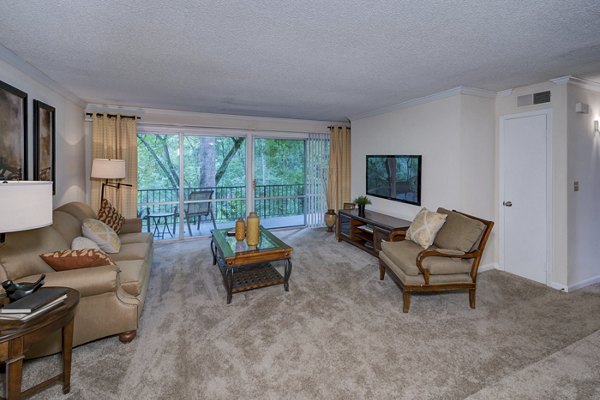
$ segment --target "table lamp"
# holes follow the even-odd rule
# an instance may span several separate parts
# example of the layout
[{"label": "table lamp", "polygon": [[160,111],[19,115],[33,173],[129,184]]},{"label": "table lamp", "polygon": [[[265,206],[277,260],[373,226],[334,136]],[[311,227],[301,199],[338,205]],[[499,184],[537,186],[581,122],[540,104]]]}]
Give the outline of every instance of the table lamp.
[{"label": "table lamp", "polygon": [[4,181],[0,183],[0,243],[5,243],[5,233],[34,229],[43,227],[52,224],[52,198],[53,186],[51,181]]},{"label": "table lamp", "polygon": [[104,191],[105,187],[111,187],[119,189],[122,186],[132,187],[133,185],[119,182],[111,183],[108,179],[123,179],[126,177],[125,162],[124,160],[114,159],[93,159],[91,175],[91,178],[104,179],[106,180],[102,184],[100,204],[104,198]]}]

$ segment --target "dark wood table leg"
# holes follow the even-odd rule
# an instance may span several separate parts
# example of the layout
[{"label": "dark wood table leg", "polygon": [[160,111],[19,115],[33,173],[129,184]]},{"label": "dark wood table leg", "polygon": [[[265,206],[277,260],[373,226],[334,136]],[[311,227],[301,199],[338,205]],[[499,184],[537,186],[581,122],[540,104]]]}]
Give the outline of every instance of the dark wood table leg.
[{"label": "dark wood table leg", "polygon": [[10,341],[9,344],[8,355],[8,359],[6,362],[6,385],[5,383],[7,400],[16,400],[21,398],[22,373],[24,356],[23,353],[23,336]]},{"label": "dark wood table leg", "polygon": [[230,304],[232,299],[233,279],[233,268],[227,268],[226,271],[227,294],[227,304]]},{"label": "dark wood table leg", "polygon": [[289,279],[291,275],[292,268],[292,264],[291,259],[287,259],[287,260],[284,273],[284,289],[285,291],[289,291]]},{"label": "dark wood table leg", "polygon": [[70,389],[71,370],[72,356],[73,334],[74,326],[74,319],[71,319],[62,329],[62,347],[63,369],[62,379],[63,387],[63,393],[65,394],[69,393]]}]

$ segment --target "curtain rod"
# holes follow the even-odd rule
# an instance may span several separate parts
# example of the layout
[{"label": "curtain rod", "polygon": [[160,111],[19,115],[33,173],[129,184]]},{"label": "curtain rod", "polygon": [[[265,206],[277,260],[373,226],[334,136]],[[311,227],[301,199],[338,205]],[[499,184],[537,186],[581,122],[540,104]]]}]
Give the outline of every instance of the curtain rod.
[{"label": "curtain rod", "polygon": [[[121,115],[121,118],[128,118],[137,119],[141,119],[141,117],[137,116],[125,116]],[[117,117],[117,115],[115,114],[106,114],[109,118],[113,117]],[[84,115],[92,117],[94,113],[87,113]],[[97,113],[94,114],[101,115],[105,115],[99,112]]]}]

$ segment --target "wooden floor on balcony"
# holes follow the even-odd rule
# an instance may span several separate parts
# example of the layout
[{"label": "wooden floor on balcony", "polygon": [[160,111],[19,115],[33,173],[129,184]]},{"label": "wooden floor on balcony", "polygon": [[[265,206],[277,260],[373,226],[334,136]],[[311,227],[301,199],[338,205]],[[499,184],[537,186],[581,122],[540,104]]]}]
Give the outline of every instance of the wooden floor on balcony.
[{"label": "wooden floor on balcony", "polygon": [[[275,217],[261,218],[260,224],[268,229],[276,228],[305,226],[305,219],[304,215],[298,215],[296,216]],[[179,239],[179,226],[176,226],[175,233],[173,230],[172,219],[167,229],[163,224],[159,224],[157,231],[153,223],[148,227],[147,221],[144,221],[143,226],[144,230],[154,233],[154,240],[170,240]],[[210,236],[213,226],[212,221],[202,221],[198,230],[196,224],[190,224],[192,232],[191,237],[188,228],[187,223],[184,224],[184,238],[197,237],[205,237]],[[236,221],[228,221],[226,222],[216,222],[216,228],[225,228],[234,227]],[[163,235],[164,228],[164,237]]]}]

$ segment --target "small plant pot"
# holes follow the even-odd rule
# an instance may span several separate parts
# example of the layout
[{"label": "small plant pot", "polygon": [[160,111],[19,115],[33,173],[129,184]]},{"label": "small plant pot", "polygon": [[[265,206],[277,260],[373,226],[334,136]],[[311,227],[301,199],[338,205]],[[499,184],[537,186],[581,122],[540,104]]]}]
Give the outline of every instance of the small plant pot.
[{"label": "small plant pot", "polygon": [[366,205],[364,204],[358,204],[358,215],[361,217],[365,217],[365,209]]}]

